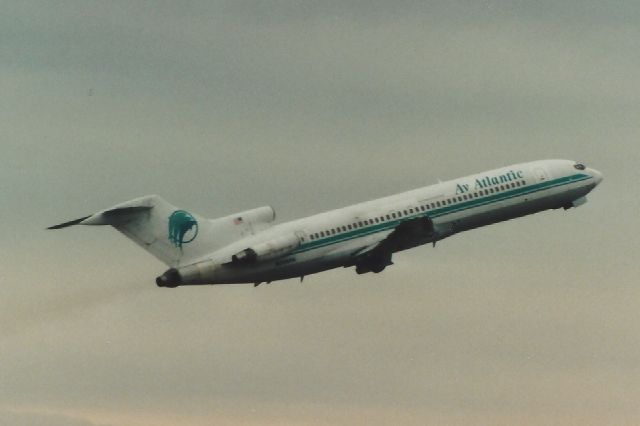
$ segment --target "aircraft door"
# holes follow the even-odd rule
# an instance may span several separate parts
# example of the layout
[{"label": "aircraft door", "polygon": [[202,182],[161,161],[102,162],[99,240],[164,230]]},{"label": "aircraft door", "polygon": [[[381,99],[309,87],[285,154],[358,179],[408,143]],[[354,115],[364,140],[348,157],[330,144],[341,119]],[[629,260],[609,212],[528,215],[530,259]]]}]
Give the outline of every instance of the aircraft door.
[{"label": "aircraft door", "polygon": [[542,168],[537,168],[535,169],[534,170],[534,174],[538,182],[543,183],[541,182],[545,182],[549,180],[549,176],[546,170]]},{"label": "aircraft door", "polygon": [[298,239],[298,245],[307,241],[308,240],[306,232],[305,232],[301,230],[297,230],[299,231],[295,231],[295,234]]}]

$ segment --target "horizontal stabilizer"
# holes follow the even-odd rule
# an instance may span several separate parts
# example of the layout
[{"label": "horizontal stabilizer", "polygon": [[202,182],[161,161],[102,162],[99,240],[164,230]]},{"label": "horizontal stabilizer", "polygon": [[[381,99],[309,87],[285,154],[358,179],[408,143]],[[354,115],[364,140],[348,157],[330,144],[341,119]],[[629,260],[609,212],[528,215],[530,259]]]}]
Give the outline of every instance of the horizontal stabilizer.
[{"label": "horizontal stabilizer", "polygon": [[113,208],[99,212],[87,218],[79,224],[86,225],[111,225],[115,226],[128,221],[135,219],[137,214],[151,209],[154,205],[138,205],[134,206],[126,206]]},{"label": "horizontal stabilizer", "polygon": [[130,206],[128,207],[120,207],[102,211],[92,215],[87,216],[46,228],[49,229],[60,229],[75,225],[115,225],[123,221],[130,220],[137,213],[151,209],[153,206]]},{"label": "horizontal stabilizer", "polygon": [[56,225],[48,227],[47,229],[59,229],[79,224],[86,219],[87,219],[92,216],[91,215],[70,221]]}]

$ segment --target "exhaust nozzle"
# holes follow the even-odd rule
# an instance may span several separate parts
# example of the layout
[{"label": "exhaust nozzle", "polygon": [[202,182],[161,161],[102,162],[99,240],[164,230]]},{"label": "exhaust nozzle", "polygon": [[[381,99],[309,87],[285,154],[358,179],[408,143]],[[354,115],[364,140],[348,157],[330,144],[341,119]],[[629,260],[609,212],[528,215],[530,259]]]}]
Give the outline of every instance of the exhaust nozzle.
[{"label": "exhaust nozzle", "polygon": [[182,281],[181,275],[177,269],[171,268],[164,273],[160,276],[156,278],[156,283],[158,287],[174,288],[180,285]]}]

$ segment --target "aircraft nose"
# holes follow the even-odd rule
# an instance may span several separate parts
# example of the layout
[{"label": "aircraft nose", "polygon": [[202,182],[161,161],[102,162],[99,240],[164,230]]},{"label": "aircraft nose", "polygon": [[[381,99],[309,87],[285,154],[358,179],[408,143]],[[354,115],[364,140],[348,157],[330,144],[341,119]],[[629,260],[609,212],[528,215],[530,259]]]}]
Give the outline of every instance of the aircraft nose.
[{"label": "aircraft nose", "polygon": [[596,185],[601,184],[599,183],[603,180],[603,176],[602,173],[594,169],[590,169],[591,174],[593,177],[596,183]]}]

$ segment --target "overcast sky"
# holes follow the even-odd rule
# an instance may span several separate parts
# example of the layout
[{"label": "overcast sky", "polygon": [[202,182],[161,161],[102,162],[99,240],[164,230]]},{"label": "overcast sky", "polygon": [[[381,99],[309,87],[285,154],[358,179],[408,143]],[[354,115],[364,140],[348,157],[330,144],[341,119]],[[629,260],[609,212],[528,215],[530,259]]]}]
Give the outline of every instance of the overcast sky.
[{"label": "overcast sky", "polygon": [[[638,263],[640,128],[640,5],[635,1],[444,1],[39,1],[0,1],[0,359],[0,423],[22,426],[122,426],[310,424],[585,425],[640,424],[640,267]],[[79,227],[49,232],[44,227],[73,219],[143,194],[157,193],[175,204],[211,218],[269,204],[283,221],[513,163],[545,158],[577,159],[603,172],[605,179],[580,209],[548,212],[469,232],[394,256],[395,265],[381,273],[358,276],[349,268],[267,285],[157,289],[154,280],[166,267],[110,228]]]}]

